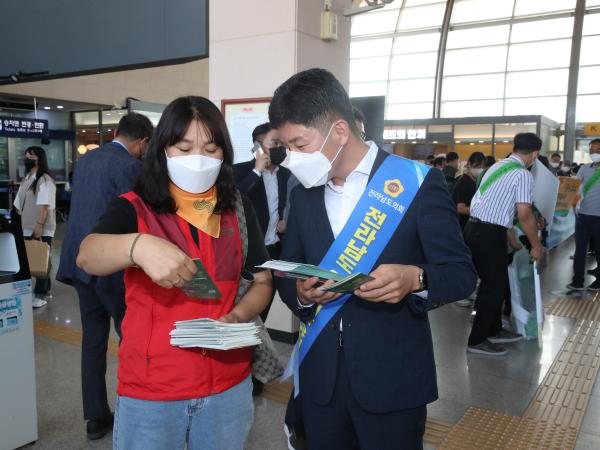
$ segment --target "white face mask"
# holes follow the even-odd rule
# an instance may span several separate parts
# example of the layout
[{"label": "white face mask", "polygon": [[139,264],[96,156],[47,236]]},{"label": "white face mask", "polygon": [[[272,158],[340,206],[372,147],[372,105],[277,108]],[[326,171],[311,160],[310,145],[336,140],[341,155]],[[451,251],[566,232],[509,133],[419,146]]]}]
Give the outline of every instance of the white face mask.
[{"label": "white face mask", "polygon": [[168,157],[165,152],[169,177],[176,186],[185,191],[194,194],[198,194],[208,191],[215,183],[220,172],[222,160],[201,155],[191,155]]},{"label": "white face mask", "polygon": [[326,137],[323,143],[318,151],[311,153],[305,153],[297,151],[290,151],[287,157],[281,164],[281,166],[288,168],[298,179],[305,188],[310,188],[323,185],[328,181],[328,176],[333,164],[341,152],[343,145],[339,148],[332,162],[322,153],[322,151],[332,131],[334,124],[332,124]]},{"label": "white face mask", "polygon": [[483,171],[483,169],[481,168],[471,168],[470,170],[473,176],[478,177]]},{"label": "white face mask", "polygon": [[595,164],[600,162],[600,153],[593,153],[589,155],[593,163],[595,163]]},{"label": "white face mask", "polygon": [[551,162],[549,163],[551,167],[556,169],[557,168],[560,166],[560,163],[555,162]]}]

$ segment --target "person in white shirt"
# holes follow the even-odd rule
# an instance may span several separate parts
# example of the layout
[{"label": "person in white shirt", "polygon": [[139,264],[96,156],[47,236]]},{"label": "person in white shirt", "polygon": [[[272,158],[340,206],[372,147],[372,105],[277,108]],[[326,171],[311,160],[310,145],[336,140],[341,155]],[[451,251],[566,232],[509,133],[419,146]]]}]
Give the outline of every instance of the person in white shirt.
[{"label": "person in white shirt", "polygon": [[[24,238],[29,239],[40,239],[50,245],[54,236],[56,228],[56,215],[55,211],[56,193],[56,187],[54,181],[48,172],[48,166],[46,154],[43,148],[37,146],[33,146],[26,149],[24,159],[26,174],[22,181],[14,201],[14,205],[20,213]],[[51,296],[50,292],[51,284],[50,277],[37,279],[35,287],[33,305],[35,309],[47,305],[47,301]]]}]

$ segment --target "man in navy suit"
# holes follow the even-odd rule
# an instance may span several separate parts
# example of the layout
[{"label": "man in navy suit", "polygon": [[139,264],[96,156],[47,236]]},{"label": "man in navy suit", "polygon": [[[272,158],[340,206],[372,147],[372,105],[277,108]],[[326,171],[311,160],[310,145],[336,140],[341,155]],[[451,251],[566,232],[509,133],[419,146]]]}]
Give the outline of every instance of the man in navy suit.
[{"label": "man in navy suit", "polygon": [[62,247],[60,263],[56,279],[74,286],[78,294],[83,333],[81,370],[84,417],[87,422],[87,436],[89,440],[101,439],[112,426],[112,416],[108,405],[105,376],[107,363],[106,359],[111,317],[119,335],[125,308],[123,276],[122,272],[106,277],[93,277],[77,267],[76,260],[81,242],[92,230],[112,199],[132,190],[140,170],[140,159],[145,152],[153,132],[153,126],[149,119],[141,114],[129,113],[122,118],[115,133],[115,139],[101,148],[89,152],[78,161],[75,167],[70,211],[67,229]]},{"label": "man in navy suit", "polygon": [[[252,134],[253,141],[255,145],[253,153],[254,159],[250,161],[236,164],[233,168],[236,185],[241,192],[249,198],[253,205],[265,239],[265,245],[271,259],[279,259],[281,252],[281,245],[280,238],[286,230],[286,224],[284,216],[287,200],[287,188],[290,171],[279,164],[286,158],[286,149],[280,145],[276,129],[269,123],[265,123],[256,127]],[[270,304],[260,316],[265,321],[270,308]]]},{"label": "man in navy suit", "polygon": [[[436,375],[432,341],[427,312],[433,307],[466,297],[475,289],[476,276],[468,249],[463,241],[454,206],[441,171],[429,170],[405,215],[373,267],[373,280],[362,285],[327,323],[302,361],[299,370],[301,412],[309,449],[421,449],[426,417],[426,405],[437,399]],[[351,103],[343,87],[328,71],[312,68],[293,76],[276,90],[269,111],[270,122],[278,129],[280,139],[292,152],[284,163],[303,184],[292,191],[290,214],[281,259],[318,265],[352,214],[370,179],[387,158],[398,158],[384,152],[371,142],[363,142],[354,122]],[[317,278],[299,281],[277,278],[276,283],[283,301],[305,324],[314,318],[318,307],[338,298],[338,294],[326,293],[316,287]]]}]

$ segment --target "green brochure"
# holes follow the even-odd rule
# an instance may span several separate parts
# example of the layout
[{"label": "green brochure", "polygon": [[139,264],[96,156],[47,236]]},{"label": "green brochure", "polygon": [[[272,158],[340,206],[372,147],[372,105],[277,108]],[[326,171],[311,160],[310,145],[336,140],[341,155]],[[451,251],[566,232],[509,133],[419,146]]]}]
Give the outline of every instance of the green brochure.
[{"label": "green brochure", "polygon": [[182,288],[183,292],[189,297],[207,299],[217,299],[223,296],[213,281],[208,274],[206,269],[198,258],[193,260],[196,265],[198,270],[190,281],[186,282]]},{"label": "green brochure", "polygon": [[347,276],[330,271],[314,265],[294,263],[285,261],[276,260],[272,260],[256,267],[273,270],[275,276],[299,279],[306,279],[317,276],[320,279],[319,286],[329,280],[335,281],[335,283],[321,289],[328,292],[347,293],[351,293],[361,285],[374,278],[361,273],[353,274]]}]

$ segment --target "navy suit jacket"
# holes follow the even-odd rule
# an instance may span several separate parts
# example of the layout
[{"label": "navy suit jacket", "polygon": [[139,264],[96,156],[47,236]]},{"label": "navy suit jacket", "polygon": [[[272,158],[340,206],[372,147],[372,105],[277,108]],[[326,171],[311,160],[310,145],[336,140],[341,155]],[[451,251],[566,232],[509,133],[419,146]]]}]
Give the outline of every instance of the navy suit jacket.
[{"label": "navy suit jacket", "polygon": [[[241,192],[249,198],[255,210],[260,225],[264,235],[266,235],[270,217],[267,197],[264,182],[261,176],[257,175],[253,170],[255,166],[255,160],[236,164],[233,167],[236,186]],[[279,220],[284,219],[284,212],[287,200],[287,185],[290,174],[289,169],[280,166],[277,173],[278,187],[278,203]]]},{"label": "navy suit jacket", "polygon": [[140,171],[140,162],[132,156],[121,145],[111,142],[98,149],[89,152],[78,161],[75,167],[73,178],[73,189],[67,229],[62,246],[60,263],[56,279],[71,285],[76,280],[89,284],[93,278],[97,278],[97,287],[108,289],[118,292],[124,292],[122,271],[106,277],[93,277],[75,265],[81,242],[95,227],[110,201],[122,194],[132,190]]},{"label": "navy suit jacket", "polygon": [[[427,274],[428,296],[426,300],[411,294],[397,304],[375,303],[352,296],[325,327],[309,351],[300,367],[300,392],[313,402],[325,405],[331,400],[334,389],[338,359],[343,351],[352,392],[363,409],[373,413],[383,413],[422,406],[437,399],[437,385],[432,340],[427,311],[435,306],[467,297],[475,288],[477,276],[472,263],[470,253],[463,240],[455,209],[442,174],[437,170],[430,170],[403,220],[374,267],[384,264],[401,264],[421,266]],[[290,214],[281,259],[319,265],[334,239],[325,208],[323,186],[307,189],[299,186],[292,191]],[[283,300],[294,313],[304,322],[314,317],[316,306],[303,309],[298,307],[295,281],[276,277],[276,286]],[[371,176],[389,155],[379,149]],[[339,322],[343,318],[343,347],[339,348]]]}]

